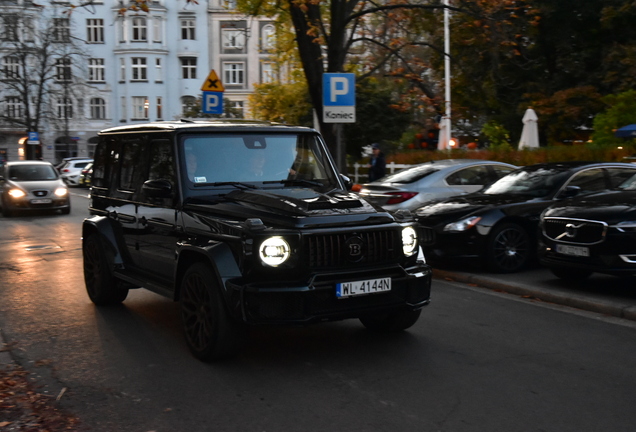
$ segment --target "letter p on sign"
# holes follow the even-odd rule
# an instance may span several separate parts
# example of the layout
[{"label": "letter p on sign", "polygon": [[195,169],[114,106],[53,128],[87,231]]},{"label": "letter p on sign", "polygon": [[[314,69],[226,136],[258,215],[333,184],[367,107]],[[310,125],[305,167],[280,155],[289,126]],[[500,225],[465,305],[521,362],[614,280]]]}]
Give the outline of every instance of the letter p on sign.
[{"label": "letter p on sign", "polygon": [[327,73],[323,75],[323,122],[328,123],[355,123],[355,75],[351,73]]}]

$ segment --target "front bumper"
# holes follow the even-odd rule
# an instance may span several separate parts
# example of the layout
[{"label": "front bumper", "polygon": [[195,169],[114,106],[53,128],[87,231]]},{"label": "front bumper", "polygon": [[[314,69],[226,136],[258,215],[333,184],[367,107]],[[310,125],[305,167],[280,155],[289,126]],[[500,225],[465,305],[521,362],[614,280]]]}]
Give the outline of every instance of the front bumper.
[{"label": "front bumper", "polygon": [[[356,272],[349,271],[315,275],[306,283],[278,287],[261,283],[244,283],[239,279],[227,281],[226,286],[230,292],[230,304],[235,305],[233,312],[237,318],[251,324],[307,324],[317,322],[356,318],[370,313],[405,310],[417,310],[430,303],[431,269],[427,264],[418,264],[407,269],[395,266]],[[336,283],[371,279],[391,276],[391,291],[339,299],[336,295]]]},{"label": "front bumper", "polygon": [[17,199],[11,198],[3,200],[2,205],[7,207],[8,210],[56,210],[69,208],[70,200],[67,196],[63,198],[50,198],[51,202],[45,203],[34,203],[33,201],[39,198],[23,198]]}]

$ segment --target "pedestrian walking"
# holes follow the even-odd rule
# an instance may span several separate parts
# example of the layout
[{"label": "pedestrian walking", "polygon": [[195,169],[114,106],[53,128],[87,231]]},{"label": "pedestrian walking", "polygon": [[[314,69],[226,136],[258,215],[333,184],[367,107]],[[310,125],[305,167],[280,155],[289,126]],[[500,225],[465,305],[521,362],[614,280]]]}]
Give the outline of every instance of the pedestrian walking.
[{"label": "pedestrian walking", "polygon": [[369,169],[369,181],[371,182],[379,179],[385,176],[386,172],[386,160],[383,152],[382,152],[378,143],[374,143],[372,146],[372,154],[370,162],[367,166]]}]

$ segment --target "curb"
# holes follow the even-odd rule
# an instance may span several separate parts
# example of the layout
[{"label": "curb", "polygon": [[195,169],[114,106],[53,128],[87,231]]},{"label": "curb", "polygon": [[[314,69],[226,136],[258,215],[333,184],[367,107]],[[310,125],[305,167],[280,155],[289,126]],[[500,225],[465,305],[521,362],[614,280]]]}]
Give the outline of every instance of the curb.
[{"label": "curb", "polygon": [[433,269],[433,274],[434,278],[447,280],[474,285],[479,287],[536,299],[547,302],[611,316],[624,319],[636,321],[636,306],[632,303],[627,303],[615,300],[569,293],[565,294],[538,287],[531,287],[513,284],[487,277],[471,274],[461,273],[437,269]]}]

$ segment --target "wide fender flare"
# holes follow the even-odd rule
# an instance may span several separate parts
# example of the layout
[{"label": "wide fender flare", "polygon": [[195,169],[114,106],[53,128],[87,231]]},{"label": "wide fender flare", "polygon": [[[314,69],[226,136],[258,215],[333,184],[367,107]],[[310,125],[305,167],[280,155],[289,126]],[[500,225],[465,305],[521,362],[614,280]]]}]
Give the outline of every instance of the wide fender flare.
[{"label": "wide fender flare", "polygon": [[201,247],[190,245],[186,245],[178,252],[177,275],[176,280],[180,280],[187,269],[192,262],[203,261],[210,265],[217,276],[217,281],[224,295],[228,295],[226,282],[231,279],[240,278],[242,275],[231,249],[226,243],[219,242]]},{"label": "wide fender flare", "polygon": [[82,227],[82,235],[83,241],[91,232],[97,232],[100,238],[101,244],[105,251],[105,255],[109,261],[109,266],[112,268],[123,265],[124,261],[122,254],[117,241],[117,237],[111,220],[104,216],[93,216],[84,220]]}]

